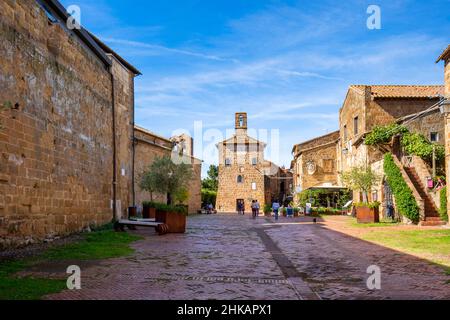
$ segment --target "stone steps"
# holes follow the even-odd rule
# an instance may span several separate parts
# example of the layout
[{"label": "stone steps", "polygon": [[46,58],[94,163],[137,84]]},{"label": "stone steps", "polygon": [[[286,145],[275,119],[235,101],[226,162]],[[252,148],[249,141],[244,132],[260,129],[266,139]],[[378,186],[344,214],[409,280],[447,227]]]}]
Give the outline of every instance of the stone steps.
[{"label": "stone steps", "polygon": [[435,205],[433,201],[430,197],[427,191],[416,171],[413,167],[405,167],[404,169],[409,177],[414,186],[424,201],[425,217],[425,221],[421,221],[419,225],[424,226],[437,226],[444,225],[447,223],[441,219],[438,210]]}]

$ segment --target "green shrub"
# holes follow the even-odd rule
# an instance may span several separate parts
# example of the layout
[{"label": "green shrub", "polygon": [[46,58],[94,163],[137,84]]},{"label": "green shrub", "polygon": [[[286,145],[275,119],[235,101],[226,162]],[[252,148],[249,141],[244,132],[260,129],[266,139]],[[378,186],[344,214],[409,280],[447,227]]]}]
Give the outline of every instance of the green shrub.
[{"label": "green shrub", "polygon": [[202,189],[201,192],[202,202],[204,205],[212,203],[211,204],[215,207],[216,205],[217,193],[218,192],[213,190],[207,189]]},{"label": "green shrub", "polygon": [[419,208],[411,190],[406,183],[402,175],[400,170],[395,163],[392,154],[387,153],[384,158],[384,171],[386,175],[387,181],[393,192],[396,202],[397,209],[400,214],[408,218],[414,222],[419,222]]},{"label": "green shrub", "polygon": [[448,221],[447,204],[447,187],[445,187],[440,190],[440,209],[439,211],[441,219],[445,220],[443,221]]},{"label": "green shrub", "polygon": [[144,202],[143,201],[143,206],[154,208],[157,210],[161,211],[178,213],[186,215],[188,214],[187,206],[183,205],[170,205],[148,201]]},{"label": "green shrub", "polygon": [[151,201],[144,201],[143,203],[143,207],[156,208],[159,204],[155,202]]},{"label": "green shrub", "polygon": [[402,145],[408,154],[415,155],[427,161],[431,161],[433,154],[433,149],[435,149],[435,153],[437,161],[442,161],[445,157],[445,150],[444,146],[431,143],[426,137],[419,133],[405,133],[402,138]]},{"label": "green shrub", "polygon": [[355,202],[353,205],[353,206],[358,207],[367,207],[371,209],[379,208],[381,204],[380,202],[376,201],[374,202],[367,203],[361,202]]},{"label": "green shrub", "polygon": [[268,214],[272,212],[272,208],[270,204],[265,204],[264,207],[263,212],[266,214]]}]

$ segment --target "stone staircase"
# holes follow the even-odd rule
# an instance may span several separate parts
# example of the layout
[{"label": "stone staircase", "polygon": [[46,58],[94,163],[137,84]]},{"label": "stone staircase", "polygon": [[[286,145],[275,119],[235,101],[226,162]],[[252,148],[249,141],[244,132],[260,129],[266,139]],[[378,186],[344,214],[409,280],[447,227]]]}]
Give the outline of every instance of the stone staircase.
[{"label": "stone staircase", "polygon": [[419,176],[414,168],[415,167],[404,167],[405,172],[406,172],[417,191],[422,198],[424,202],[425,220],[420,222],[420,226],[439,226],[444,225],[447,223],[441,219],[438,210],[435,205],[432,199],[429,195]]}]

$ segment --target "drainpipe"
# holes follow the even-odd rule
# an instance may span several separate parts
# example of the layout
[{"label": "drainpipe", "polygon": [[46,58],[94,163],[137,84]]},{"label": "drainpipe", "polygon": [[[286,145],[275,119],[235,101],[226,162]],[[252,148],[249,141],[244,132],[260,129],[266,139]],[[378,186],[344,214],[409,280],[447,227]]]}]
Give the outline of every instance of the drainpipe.
[{"label": "drainpipe", "polygon": [[117,161],[116,156],[117,158],[116,149],[116,130],[115,107],[115,94],[114,77],[112,67],[113,69],[112,64],[109,69],[111,80],[112,90],[111,88],[112,94],[112,130],[113,138],[112,136],[113,150],[113,179],[112,183],[113,193],[113,222],[116,221],[116,214],[117,208],[116,209],[117,188]]}]

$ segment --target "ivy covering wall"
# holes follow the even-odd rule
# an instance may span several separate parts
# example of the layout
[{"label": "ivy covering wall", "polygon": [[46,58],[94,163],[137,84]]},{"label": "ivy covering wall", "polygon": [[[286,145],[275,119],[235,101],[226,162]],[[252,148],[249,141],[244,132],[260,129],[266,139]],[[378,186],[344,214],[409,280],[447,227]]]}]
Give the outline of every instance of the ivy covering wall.
[{"label": "ivy covering wall", "polygon": [[445,157],[445,150],[444,146],[431,142],[423,135],[419,133],[412,133],[404,126],[397,124],[392,124],[385,126],[378,126],[365,136],[365,144],[370,146],[388,144],[391,140],[393,136],[400,134],[401,136],[401,144],[402,146],[408,154],[417,156],[428,162],[431,161],[434,149],[435,153],[437,161],[443,161]]},{"label": "ivy covering wall", "polygon": [[403,177],[400,170],[394,161],[392,154],[386,153],[384,159],[384,170],[386,177],[388,183],[392,190],[396,202],[396,206],[399,213],[404,216],[416,223],[420,220],[419,207],[415,199],[412,191],[408,186]]},{"label": "ivy covering wall", "polygon": [[441,219],[445,221],[448,221],[447,204],[447,187],[445,187],[440,190],[440,209],[439,211]]}]

